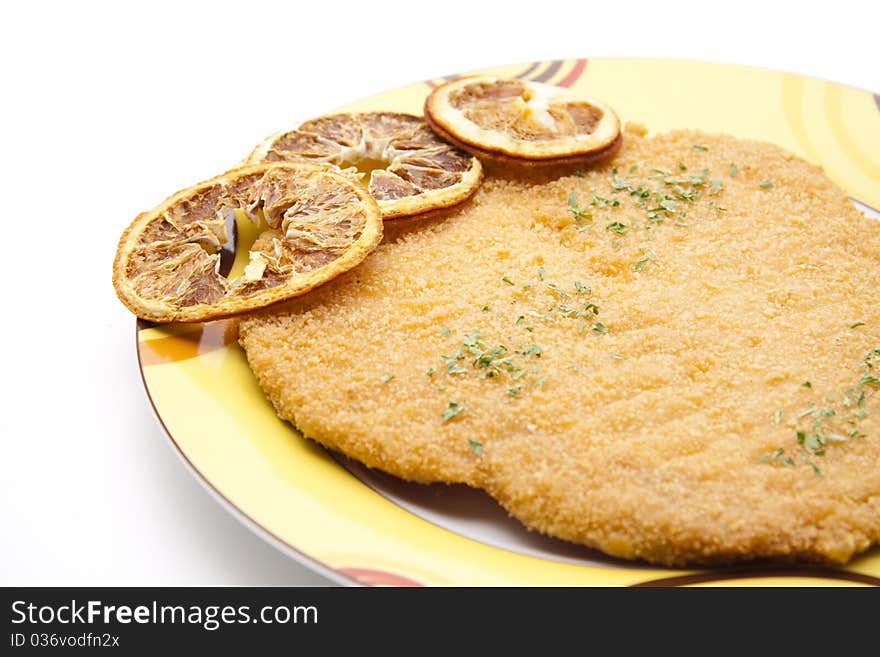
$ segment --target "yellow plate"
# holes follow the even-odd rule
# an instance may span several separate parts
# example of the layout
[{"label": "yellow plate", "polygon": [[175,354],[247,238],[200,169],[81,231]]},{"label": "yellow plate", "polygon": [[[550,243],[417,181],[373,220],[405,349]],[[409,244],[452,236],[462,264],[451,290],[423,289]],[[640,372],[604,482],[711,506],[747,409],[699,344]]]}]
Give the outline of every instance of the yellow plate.
[{"label": "yellow plate", "polygon": [[[784,569],[773,567],[702,570],[674,570],[607,558],[596,552],[526,532],[482,493],[457,486],[407,484],[336,457],[300,436],[291,426],[279,420],[258,387],[229,324],[222,321],[199,325],[138,326],[138,352],[144,383],[161,424],[191,469],[223,503],[260,534],[339,582],[400,585],[809,585],[880,584],[880,550],[874,549],[841,569]],[[479,72],[525,78],[580,89],[611,104],[623,119],[641,121],[653,132],[688,127],[774,142],[818,164],[856,200],[880,208],[880,96],[825,81],[761,69],[696,62],[637,59],[580,59],[505,66]],[[429,80],[353,103],[344,110],[387,110],[420,113],[426,93],[441,80]]]}]

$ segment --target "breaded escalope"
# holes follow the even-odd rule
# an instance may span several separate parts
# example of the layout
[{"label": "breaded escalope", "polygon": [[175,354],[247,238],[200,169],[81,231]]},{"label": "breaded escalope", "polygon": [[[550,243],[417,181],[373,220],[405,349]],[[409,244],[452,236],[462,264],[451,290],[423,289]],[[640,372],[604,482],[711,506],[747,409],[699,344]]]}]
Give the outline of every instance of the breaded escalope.
[{"label": "breaded escalope", "polygon": [[623,557],[665,564],[718,563],[764,558],[841,563],[880,540],[880,222],[866,218],[820,169],[773,145],[683,130],[653,137],[630,133],[614,160],[598,168],[553,179],[493,173],[469,205],[449,217],[386,240],[360,267],[282,308],[242,319],[239,338],[260,384],[280,415],[313,440],[389,473],[418,482],[460,482],[484,489],[529,528]]}]

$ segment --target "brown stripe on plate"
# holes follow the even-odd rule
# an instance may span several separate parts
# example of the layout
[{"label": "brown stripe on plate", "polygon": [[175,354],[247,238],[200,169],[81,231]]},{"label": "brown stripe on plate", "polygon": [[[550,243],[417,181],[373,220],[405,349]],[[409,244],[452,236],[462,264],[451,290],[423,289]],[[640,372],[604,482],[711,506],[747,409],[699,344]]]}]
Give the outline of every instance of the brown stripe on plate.
[{"label": "brown stripe on plate", "polygon": [[526,79],[534,70],[538,68],[540,62],[532,62],[526,69],[514,76],[518,79]]},{"label": "brown stripe on plate", "polygon": [[368,586],[420,587],[425,585],[405,576],[381,570],[365,568],[349,567],[337,568],[337,571],[360,582]]},{"label": "brown stripe on plate", "polygon": [[546,82],[556,74],[562,66],[563,62],[562,60],[555,60],[551,62],[549,67],[539,75],[535,76],[532,80],[539,82]]},{"label": "brown stripe on plate", "polygon": [[236,323],[230,320],[220,320],[201,324],[194,324],[192,330],[177,334],[146,340],[139,340],[138,345],[139,355],[142,366],[152,365],[183,361],[218,349],[235,341],[237,336]]},{"label": "brown stripe on plate", "polygon": [[633,585],[635,587],[675,587],[690,586],[700,584],[716,584],[721,585],[728,581],[772,577],[785,578],[825,579],[863,584],[873,586],[880,586],[880,578],[855,572],[830,569],[764,569],[744,568],[721,571],[714,571],[655,579]]}]

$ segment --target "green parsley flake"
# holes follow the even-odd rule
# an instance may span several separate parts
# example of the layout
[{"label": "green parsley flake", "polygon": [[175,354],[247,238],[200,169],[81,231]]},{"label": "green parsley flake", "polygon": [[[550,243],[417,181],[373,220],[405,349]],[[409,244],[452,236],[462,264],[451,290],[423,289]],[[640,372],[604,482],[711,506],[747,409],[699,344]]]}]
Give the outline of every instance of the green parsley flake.
[{"label": "green parsley flake", "polygon": [[437,368],[435,365],[431,365],[426,371],[426,375],[430,377],[431,377],[437,372]]},{"label": "green parsley flake", "polygon": [[601,323],[596,323],[592,328],[592,332],[599,334],[606,334],[610,332],[610,328]]},{"label": "green parsley flake", "polygon": [[502,281],[507,284],[513,286],[514,284],[514,282],[506,275],[502,277]]},{"label": "green parsley flake", "polygon": [[448,337],[451,333],[450,329],[448,327],[444,326],[441,329],[441,336],[446,337]]},{"label": "green parsley flake", "polygon": [[731,163],[729,168],[729,172],[731,177],[735,177],[737,175],[738,169],[737,165],[735,163]]},{"label": "green parsley flake", "polygon": [[692,147],[692,151],[697,152],[704,152],[708,151],[708,147],[701,145],[693,145]]},{"label": "green parsley flake", "polygon": [[598,207],[616,207],[620,205],[620,201],[617,199],[607,199],[599,196],[592,192],[592,200],[591,205]]},{"label": "green parsley flake", "polygon": [[766,189],[770,189],[774,186],[772,182],[768,181],[764,181],[759,184],[759,188]]},{"label": "green parsley flake", "polygon": [[633,269],[637,272],[641,272],[650,261],[650,258],[645,258],[636,262]]},{"label": "green parsley flake", "polygon": [[463,340],[463,345],[470,348],[475,347],[481,344],[480,339],[481,335],[479,331],[473,331],[473,332],[466,334]]},{"label": "green parsley flake", "polygon": [[586,175],[584,171],[579,169],[580,170],[576,170],[573,172],[573,176],[582,178]]},{"label": "green parsley flake", "polygon": [[446,410],[440,415],[443,423],[447,422],[458,415],[466,409],[466,405],[461,404],[454,400],[453,400],[448,403]]},{"label": "green parsley flake", "polygon": [[763,454],[757,458],[758,462],[769,463],[779,462],[787,467],[794,467],[795,464],[792,458],[784,455],[786,451],[782,448],[777,448],[771,452]]},{"label": "green parsley flake", "polygon": [[539,266],[541,267],[538,267],[538,275],[540,280],[543,281],[545,277],[545,269],[543,266]]},{"label": "green parsley flake", "polygon": [[464,356],[459,355],[453,356],[444,356],[441,357],[445,364],[447,373],[452,374],[459,374],[466,373],[467,370],[458,364],[458,360]]},{"label": "green parsley flake", "polygon": [[469,444],[471,449],[477,456],[481,456],[483,451],[483,444],[478,441],[473,439],[469,439]]},{"label": "green parsley flake", "polygon": [[618,353],[613,353],[611,356],[611,358],[617,360],[621,360],[624,358],[623,355],[622,355]]},{"label": "green parsley flake", "polygon": [[615,174],[612,178],[612,188],[617,191],[624,190],[633,191],[634,189],[630,182],[621,177]]},{"label": "green parsley flake", "polygon": [[513,397],[520,397],[522,388],[522,385],[515,385],[517,386],[512,386],[508,388],[507,392],[508,396]]},{"label": "green parsley flake", "polygon": [[389,382],[395,378],[395,374],[391,374],[383,377],[382,376],[381,382],[384,384]]},{"label": "green parsley flake", "polygon": [[801,385],[801,387],[812,389],[812,383],[809,381],[804,381]]},{"label": "green parsley flake", "polygon": [[524,356],[533,355],[539,358],[543,352],[543,348],[534,343],[526,349],[522,351],[517,352]]},{"label": "green parsley flake", "polygon": [[590,287],[579,282],[580,281],[575,281],[574,284],[575,289],[578,294],[582,294],[584,293],[588,294],[592,294],[592,291]]},{"label": "green parsley flake", "polygon": [[570,192],[567,200],[568,204],[568,208],[572,213],[577,222],[586,221],[591,221],[592,217],[591,213],[584,209],[578,206],[576,192]]},{"label": "green parsley flake", "polygon": [[783,411],[781,410],[777,410],[774,414],[774,422],[777,426],[778,425],[782,422],[783,416]]},{"label": "green parsley flake", "polygon": [[865,325],[865,322],[861,321],[858,321],[850,325],[850,329],[854,329]]},{"label": "green parsley flake", "polygon": [[620,222],[616,222],[609,223],[606,227],[606,229],[619,235],[626,233],[630,227]]}]

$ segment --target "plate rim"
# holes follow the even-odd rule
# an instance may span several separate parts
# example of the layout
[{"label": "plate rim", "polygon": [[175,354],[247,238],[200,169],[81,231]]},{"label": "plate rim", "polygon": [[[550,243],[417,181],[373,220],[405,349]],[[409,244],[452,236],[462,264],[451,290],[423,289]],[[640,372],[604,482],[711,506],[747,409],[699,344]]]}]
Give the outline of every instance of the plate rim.
[{"label": "plate rim", "polygon": [[313,556],[309,555],[280,538],[254,518],[246,513],[220,491],[192,462],[182,449],[166,425],[157,408],[145,377],[140,345],[139,332],[153,323],[135,317],[135,348],[138,364],[139,376],[152,412],[152,417],[166,437],[166,443],[188,472],[219,505],[243,526],[273,547],[300,564],[341,586],[354,587],[366,586],[362,582],[336,569]]},{"label": "plate rim", "polygon": [[[135,337],[139,374],[154,416],[174,451],[185,467],[219,504],[243,525],[272,546],[310,570],[326,578],[336,585],[361,587],[369,584],[331,566],[317,557],[307,553],[274,533],[255,518],[247,513],[220,491],[192,461],[172,434],[158,410],[147,382],[139,335],[142,329],[162,325],[135,319]],[[596,57],[583,60],[626,61],[645,60],[672,64],[677,62],[749,69],[758,72],[787,74],[798,78],[818,81],[863,92],[872,95],[880,111],[880,94],[838,81],[785,70],[731,62],[712,61],[695,58],[619,57]],[[725,570],[726,576],[735,579],[764,576],[783,576],[796,577],[811,574],[816,577],[823,577],[822,568],[815,568],[809,572],[794,570],[774,574],[767,571],[743,575],[737,573],[743,569],[743,565]],[[715,569],[698,568],[696,573],[677,577],[659,578],[632,584],[632,586],[675,586],[674,580],[688,580],[710,576]],[[426,80],[417,80],[393,89],[387,89],[363,98],[352,100],[351,105],[418,85]],[[474,70],[510,67],[528,64],[533,62],[516,62],[493,66],[484,66]],[[880,578],[864,574],[865,583],[880,584]],[[855,574],[841,569],[835,575],[844,579],[854,579],[846,576]],[[872,206],[847,194],[853,200],[876,211]],[[559,62],[572,62],[581,58],[562,58]],[[535,62],[539,64],[557,61],[547,59]]]}]

